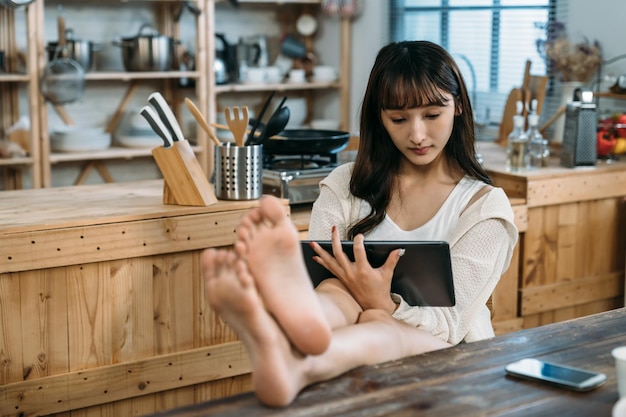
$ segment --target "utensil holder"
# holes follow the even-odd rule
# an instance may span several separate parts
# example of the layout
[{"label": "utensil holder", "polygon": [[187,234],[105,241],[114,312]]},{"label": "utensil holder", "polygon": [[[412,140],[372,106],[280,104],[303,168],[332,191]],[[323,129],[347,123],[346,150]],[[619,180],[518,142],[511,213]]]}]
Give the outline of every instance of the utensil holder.
[{"label": "utensil holder", "polygon": [[263,145],[239,146],[229,143],[225,143],[215,148],[215,190],[218,199],[227,200],[252,200],[260,198],[262,194],[262,176],[263,154]]},{"label": "utensil holder", "polygon": [[152,154],[164,178],[163,203],[167,204],[197,206],[207,206],[218,202],[215,193],[204,172],[200,166],[188,141],[184,140],[175,142],[173,146],[168,148],[160,147],[152,149]]}]

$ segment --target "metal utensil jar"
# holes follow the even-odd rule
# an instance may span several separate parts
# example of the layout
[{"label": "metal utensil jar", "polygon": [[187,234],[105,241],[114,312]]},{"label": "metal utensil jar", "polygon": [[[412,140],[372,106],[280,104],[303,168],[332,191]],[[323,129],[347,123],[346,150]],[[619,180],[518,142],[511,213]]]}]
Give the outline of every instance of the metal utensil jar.
[{"label": "metal utensil jar", "polygon": [[220,146],[215,146],[215,190],[217,198],[223,200],[252,200],[260,198],[262,193],[262,181],[263,149],[263,145],[243,146],[236,146],[231,143],[225,143]]}]

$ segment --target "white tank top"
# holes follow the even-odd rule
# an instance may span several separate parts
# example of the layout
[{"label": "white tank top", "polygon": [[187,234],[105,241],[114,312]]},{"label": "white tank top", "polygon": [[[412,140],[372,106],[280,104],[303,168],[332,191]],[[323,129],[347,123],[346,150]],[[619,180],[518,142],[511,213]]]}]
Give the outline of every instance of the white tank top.
[{"label": "white tank top", "polygon": [[[448,241],[452,231],[454,230],[461,214],[475,193],[487,184],[483,182],[465,175],[454,188],[433,218],[423,225],[415,229],[407,231],[402,229],[394,223],[392,219],[387,215],[379,225],[365,236],[367,240],[395,240],[399,241],[420,240],[427,240]],[[362,204],[361,211],[361,218],[369,213],[369,204]]]}]

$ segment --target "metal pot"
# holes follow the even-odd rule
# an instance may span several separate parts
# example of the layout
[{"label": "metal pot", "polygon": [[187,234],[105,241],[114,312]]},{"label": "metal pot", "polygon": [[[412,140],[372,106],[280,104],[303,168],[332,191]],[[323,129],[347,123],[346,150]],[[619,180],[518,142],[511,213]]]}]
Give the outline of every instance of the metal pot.
[{"label": "metal pot", "polygon": [[173,69],[175,50],[175,45],[179,42],[168,36],[161,35],[147,23],[141,26],[137,36],[128,38],[124,38],[120,41],[114,41],[113,44],[122,48],[122,53],[123,65],[127,71],[168,71]]},{"label": "metal pot", "polygon": [[278,133],[287,139],[270,139],[263,142],[265,154],[280,155],[305,155],[334,154],[344,149],[348,144],[350,137],[349,132],[329,130],[299,129],[288,129]]},{"label": "metal pot", "polygon": [[79,63],[85,71],[89,71],[93,64],[93,52],[102,51],[102,45],[96,44],[90,41],[77,39],[74,38],[72,29],[68,29],[66,32],[65,48],[59,48],[58,42],[49,42],[47,45],[48,58],[51,62],[54,58],[65,57],[72,59]]}]

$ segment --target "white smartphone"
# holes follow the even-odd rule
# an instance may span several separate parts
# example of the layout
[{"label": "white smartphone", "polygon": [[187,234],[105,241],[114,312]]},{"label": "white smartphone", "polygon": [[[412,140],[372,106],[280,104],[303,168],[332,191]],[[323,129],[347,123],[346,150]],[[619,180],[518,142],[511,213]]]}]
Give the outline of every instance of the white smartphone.
[{"label": "white smartphone", "polygon": [[604,374],[582,369],[546,362],[532,358],[526,358],[510,364],[505,367],[505,371],[510,375],[521,378],[542,381],[577,391],[587,391],[597,387],[606,382],[606,375]]}]

